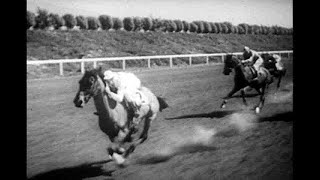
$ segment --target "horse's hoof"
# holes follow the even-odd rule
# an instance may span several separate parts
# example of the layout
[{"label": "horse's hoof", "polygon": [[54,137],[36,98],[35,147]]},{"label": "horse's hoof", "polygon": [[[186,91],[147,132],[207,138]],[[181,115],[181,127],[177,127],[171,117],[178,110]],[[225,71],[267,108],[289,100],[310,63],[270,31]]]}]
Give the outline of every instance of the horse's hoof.
[{"label": "horse's hoof", "polygon": [[260,109],[261,108],[257,107],[256,106],[255,111],[258,115],[260,113]]},{"label": "horse's hoof", "polygon": [[117,165],[122,166],[120,165],[124,165],[125,160],[126,159],[117,153],[113,153],[112,158],[117,164]]}]

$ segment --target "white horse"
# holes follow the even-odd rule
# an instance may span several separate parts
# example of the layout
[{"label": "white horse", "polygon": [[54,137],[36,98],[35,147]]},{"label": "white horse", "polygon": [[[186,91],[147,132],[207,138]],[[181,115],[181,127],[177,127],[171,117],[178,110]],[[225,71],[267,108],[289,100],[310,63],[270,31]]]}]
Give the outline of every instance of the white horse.
[{"label": "white horse", "polygon": [[[100,68],[87,71],[87,70],[79,82],[79,89],[73,101],[76,107],[83,107],[88,102],[91,97],[93,97],[95,106],[99,117],[99,126],[102,131],[109,136],[112,143],[108,148],[109,155],[119,164],[123,164],[130,153],[132,153],[137,145],[143,143],[147,139],[150,126],[152,121],[156,119],[157,113],[168,107],[168,104],[160,97],[155,96],[148,88],[144,87],[141,88],[142,93],[146,96],[150,104],[149,108],[144,112],[138,128],[138,132],[132,132],[131,123],[134,114],[133,111],[128,109],[125,103],[120,103],[108,97],[105,91],[106,84],[103,80],[103,73],[100,66]],[[140,126],[143,121],[143,127]]]}]

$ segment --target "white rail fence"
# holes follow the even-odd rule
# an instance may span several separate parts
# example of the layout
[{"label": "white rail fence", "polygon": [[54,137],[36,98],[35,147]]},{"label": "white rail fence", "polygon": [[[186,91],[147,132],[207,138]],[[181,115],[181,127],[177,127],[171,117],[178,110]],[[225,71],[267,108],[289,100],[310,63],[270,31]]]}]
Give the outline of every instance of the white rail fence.
[{"label": "white rail fence", "polygon": [[[122,61],[122,69],[125,70],[126,68],[126,61],[131,60],[147,60],[148,66],[148,68],[151,68],[151,59],[169,59],[169,63],[170,67],[173,67],[173,58],[189,58],[189,64],[191,67],[192,63],[192,57],[206,57],[206,64],[209,64],[209,57],[221,57],[221,62],[225,61],[224,60],[224,56],[231,53],[212,53],[214,54],[193,54],[171,55],[167,55],[145,56],[141,56],[119,57],[111,57],[99,58],[77,59],[67,59],[47,60],[43,60],[27,61],[27,65],[31,65],[52,64],[59,64],[59,67],[60,75],[63,76],[63,64],[66,63],[81,63],[81,73],[83,74],[85,71],[85,63],[93,63],[93,67],[96,68],[97,66],[97,62],[108,61]],[[277,54],[281,56],[281,54],[287,54],[288,57],[294,52],[291,50],[286,50],[282,51],[261,51],[257,53],[268,53]],[[234,52],[236,53],[232,53],[234,55],[242,55],[242,52]]]}]

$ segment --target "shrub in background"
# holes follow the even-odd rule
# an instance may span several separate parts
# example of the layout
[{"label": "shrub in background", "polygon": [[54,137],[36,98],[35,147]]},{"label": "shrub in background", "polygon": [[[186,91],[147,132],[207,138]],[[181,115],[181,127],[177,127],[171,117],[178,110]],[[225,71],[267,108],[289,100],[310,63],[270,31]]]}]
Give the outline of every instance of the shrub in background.
[{"label": "shrub in background", "polygon": [[183,30],[186,32],[190,30],[190,23],[189,23],[186,21],[182,21],[183,25]]},{"label": "shrub in background", "polygon": [[245,34],[246,33],[244,28],[242,27],[244,26],[238,26],[240,25],[237,26],[238,30],[238,34]]},{"label": "shrub in background", "polygon": [[175,23],[173,22],[175,21],[169,20],[164,20],[163,23],[164,28],[165,26],[165,31],[170,32],[175,32],[177,29],[177,27]]},{"label": "shrub in background", "polygon": [[123,22],[120,18],[114,17],[113,19],[112,17],[113,23],[113,29],[118,30],[122,28],[123,28]]},{"label": "shrub in background", "polygon": [[88,28],[90,30],[96,30],[100,27],[101,27],[100,21],[96,18],[94,17],[87,17],[86,20],[87,18]]},{"label": "shrub in background", "polygon": [[81,28],[79,29],[88,29],[88,22],[87,18],[86,18],[83,16],[76,16],[76,18],[75,18],[77,23],[75,24]]},{"label": "shrub in background", "polygon": [[35,17],[36,17],[34,13],[29,11],[27,11],[26,15],[27,23],[27,27],[25,28],[30,29],[28,28],[32,27],[36,25]]},{"label": "shrub in background", "polygon": [[191,22],[190,25],[190,30],[188,31],[195,33],[198,31],[198,26],[193,22]]},{"label": "shrub in background", "polygon": [[134,22],[134,30],[137,31],[141,30],[142,28],[142,22],[140,17],[135,17],[133,18]]},{"label": "shrub in background", "polygon": [[217,28],[217,33],[222,33],[222,27],[220,23],[214,23]]},{"label": "shrub in background", "polygon": [[113,28],[114,24],[112,17],[111,17],[108,15],[100,15],[98,18],[99,21],[102,29],[104,30],[108,30]]},{"label": "shrub in background", "polygon": [[232,23],[228,22],[223,22],[223,23],[227,28],[225,32],[226,33],[232,33],[233,27]]},{"label": "shrub in background", "polygon": [[204,31],[204,26],[202,21],[193,21],[193,23],[197,25],[198,29],[197,27],[197,33],[203,33]]},{"label": "shrub in background", "polygon": [[134,22],[132,17],[125,17],[123,20],[124,29],[128,31],[133,31],[134,29]]},{"label": "shrub in background", "polygon": [[210,24],[208,23],[210,22],[203,21],[204,31],[202,32],[207,33],[211,33],[212,29]]},{"label": "shrub in background", "polygon": [[210,33],[217,33],[217,29],[216,25],[212,22],[209,22],[210,27],[211,25],[211,29]]},{"label": "shrub in background", "polygon": [[50,13],[49,16],[48,20],[50,25],[54,27],[55,29],[59,29],[61,27],[65,25],[65,20],[57,14]]},{"label": "shrub in background", "polygon": [[71,14],[66,14],[61,17],[63,18],[65,22],[65,26],[68,28],[72,29],[76,24],[76,21],[73,15]]},{"label": "shrub in background", "polygon": [[240,23],[242,24],[237,25],[242,28],[244,32],[244,34],[248,34],[249,32],[249,25],[244,23]]},{"label": "shrub in background", "polygon": [[150,30],[155,31],[157,31],[161,30],[161,19],[157,18],[153,19],[152,20],[152,26]]},{"label": "shrub in background", "polygon": [[221,27],[221,33],[226,34],[229,32],[228,26],[226,24],[222,23],[220,23]]},{"label": "shrub in background", "polygon": [[183,30],[183,24],[181,20],[174,20],[173,22],[175,23],[177,28],[176,31],[177,32],[179,32]]},{"label": "shrub in background", "polygon": [[37,14],[38,14],[35,18],[35,23],[36,21],[35,28],[37,28],[44,29],[49,26],[48,15],[48,11],[44,9],[38,8],[37,10]]},{"label": "shrub in background", "polygon": [[231,29],[231,33],[236,34],[238,34],[239,31],[238,26],[232,26]]},{"label": "shrub in background", "polygon": [[152,26],[153,26],[151,18],[147,17],[146,17],[142,19],[142,27],[144,30],[145,31],[151,30]]}]

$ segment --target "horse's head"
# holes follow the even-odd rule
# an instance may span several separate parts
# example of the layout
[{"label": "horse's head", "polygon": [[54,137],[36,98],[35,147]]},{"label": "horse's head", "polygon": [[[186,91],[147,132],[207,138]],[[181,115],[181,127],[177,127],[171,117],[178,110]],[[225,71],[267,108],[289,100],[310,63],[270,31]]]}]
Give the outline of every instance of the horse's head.
[{"label": "horse's head", "polygon": [[80,79],[79,84],[79,89],[73,101],[76,107],[83,107],[90,99],[93,96],[97,93],[97,82],[98,76],[103,77],[103,74],[100,67],[99,69],[86,70],[82,78]]},{"label": "horse's head", "polygon": [[225,59],[224,62],[224,67],[223,74],[225,75],[229,75],[233,68],[235,68],[239,62],[238,63],[237,59],[234,58],[232,54],[227,54]]}]

